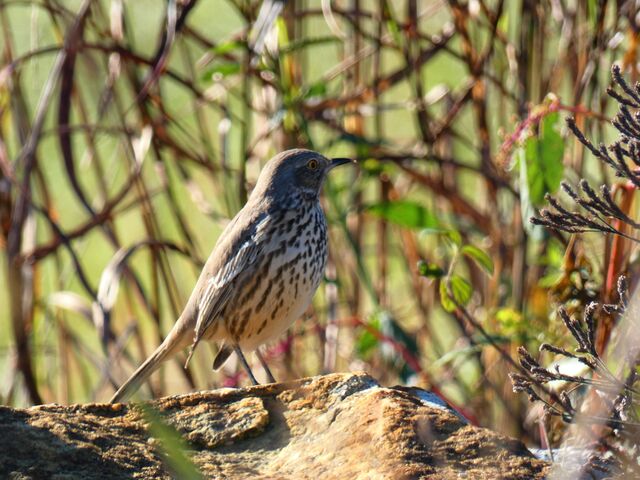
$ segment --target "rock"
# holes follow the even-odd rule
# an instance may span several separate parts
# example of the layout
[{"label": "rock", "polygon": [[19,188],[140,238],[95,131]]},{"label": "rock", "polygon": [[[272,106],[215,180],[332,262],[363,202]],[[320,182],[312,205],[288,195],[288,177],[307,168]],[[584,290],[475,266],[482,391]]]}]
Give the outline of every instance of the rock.
[{"label": "rock", "polygon": [[[530,479],[543,478],[549,464],[533,457],[522,443],[487,430],[469,425],[436,396],[422,390],[404,387],[384,388],[366,374],[331,374],[292,382],[237,389],[226,389],[169,397],[144,404],[126,404],[46,405],[23,409],[0,408],[0,478],[39,479],[172,478],[182,478],[172,461],[184,454],[206,478],[266,479],[270,478],[411,479],[425,477],[432,479],[495,479],[499,478]],[[186,448],[182,453],[171,446],[174,429],[181,433]]]}]

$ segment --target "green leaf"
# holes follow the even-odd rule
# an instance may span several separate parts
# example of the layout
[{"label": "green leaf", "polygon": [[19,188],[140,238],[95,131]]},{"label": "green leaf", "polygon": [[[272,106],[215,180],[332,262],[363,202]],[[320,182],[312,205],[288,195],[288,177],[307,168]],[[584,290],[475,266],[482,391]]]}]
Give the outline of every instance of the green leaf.
[{"label": "green leaf", "polygon": [[456,310],[457,306],[452,300],[448,292],[447,284],[448,283],[444,280],[440,282],[439,291],[441,304],[444,310],[448,312],[452,312]]},{"label": "green leaf", "polygon": [[564,172],[563,164],[564,142],[559,132],[560,117],[556,111],[545,116],[540,123],[537,135],[533,135],[526,139],[522,148],[517,151],[521,168],[526,168],[526,184],[529,202],[535,207],[541,206],[544,202],[545,193],[555,193],[559,188]]},{"label": "green leaf", "polygon": [[[355,344],[355,348],[358,358],[367,359],[373,349],[374,349],[380,344],[378,337],[368,329],[363,328],[356,340]],[[371,329],[378,331],[380,330],[380,320],[375,315],[369,323]]]},{"label": "green leaf", "polygon": [[207,68],[207,69],[203,75],[203,79],[207,80],[211,80],[212,76],[219,76],[226,77],[226,76],[239,73],[241,71],[241,67],[239,63],[235,62],[219,62]]},{"label": "green leaf", "polygon": [[318,82],[311,85],[307,88],[304,94],[304,98],[318,97],[326,95],[327,91],[327,87],[326,82],[322,81],[323,82]]},{"label": "green leaf", "polygon": [[547,273],[538,280],[538,286],[545,289],[550,289],[556,285],[564,278],[564,272],[560,270],[552,270]]},{"label": "green leaf", "polygon": [[441,236],[445,243],[454,250],[459,249],[462,245],[462,238],[461,234],[457,230],[451,229],[427,227],[420,231],[420,236],[437,235]]},{"label": "green leaf", "polygon": [[382,162],[374,158],[367,158],[359,163],[360,167],[362,171],[369,175],[375,176],[379,176],[384,170],[385,164]]},{"label": "green leaf", "polygon": [[489,274],[493,274],[494,270],[494,265],[492,260],[490,256],[483,250],[475,246],[471,245],[465,245],[461,250],[462,253],[475,261],[480,266]]},{"label": "green leaf", "polygon": [[224,55],[241,48],[245,45],[243,42],[236,40],[232,40],[220,43],[212,49],[212,53],[216,55]]},{"label": "green leaf", "polygon": [[397,225],[409,228],[436,228],[439,224],[437,217],[417,202],[407,201],[392,201],[372,205],[367,208],[368,212]]},{"label": "green leaf", "polygon": [[524,228],[534,239],[541,239],[544,234],[543,227],[530,223],[529,219],[536,215],[536,210],[532,204],[528,184],[528,171],[526,157],[526,144],[517,148],[514,153],[517,165],[519,166],[520,203],[521,216]]},{"label": "green leaf", "polygon": [[466,306],[469,302],[473,293],[473,287],[468,281],[461,277],[454,274],[450,279],[450,288],[454,299],[458,304],[462,306]]},{"label": "green leaf", "polygon": [[459,248],[462,244],[462,237],[460,233],[456,230],[448,230],[444,232],[443,232],[445,236],[444,238],[449,240],[454,246]]},{"label": "green leaf", "polygon": [[433,278],[441,278],[444,274],[444,270],[439,267],[438,265],[430,263],[420,260],[417,265],[418,273],[422,276]]},{"label": "green leaf", "polygon": [[497,26],[499,31],[504,35],[508,35],[509,31],[509,12],[504,12],[506,13],[503,13],[498,22]]},{"label": "green leaf", "polygon": [[520,312],[509,307],[505,307],[500,309],[496,312],[495,317],[500,326],[500,332],[505,335],[512,336],[521,333],[525,325],[524,318]]},{"label": "green leaf", "polygon": [[393,3],[388,1],[384,1],[383,8],[384,18],[387,18],[386,25],[387,28],[391,34],[394,41],[397,46],[403,46],[403,41],[402,29],[397,20],[392,7]]},{"label": "green leaf", "polygon": [[549,193],[555,193],[558,189],[564,176],[564,167],[563,162],[565,143],[560,132],[560,117],[557,111],[546,116],[541,122],[542,132],[540,139],[542,154],[542,163],[544,170],[545,183]]},{"label": "green leaf", "polygon": [[457,275],[453,275],[446,281],[442,281],[440,284],[440,297],[442,306],[447,312],[451,312],[455,311],[458,305],[462,306],[466,306],[470,300],[473,293],[473,287],[467,280]]}]

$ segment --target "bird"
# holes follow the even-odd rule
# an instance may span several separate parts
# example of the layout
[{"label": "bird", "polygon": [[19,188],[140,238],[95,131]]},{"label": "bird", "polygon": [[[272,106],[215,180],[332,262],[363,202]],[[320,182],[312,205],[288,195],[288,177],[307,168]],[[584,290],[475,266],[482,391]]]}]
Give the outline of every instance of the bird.
[{"label": "bird", "polygon": [[163,362],[191,345],[185,368],[198,344],[203,340],[215,342],[220,346],[212,365],[217,371],[234,351],[253,384],[258,383],[243,353],[254,350],[270,382],[275,380],[257,347],[281,334],[306,311],[323,276],[328,254],[327,222],[320,201],[320,194],[327,175],[334,167],[354,162],[348,158],[328,158],[317,152],[305,149],[291,149],[277,154],[265,164],[246,203],[225,228],[216,243],[181,314],[164,340],[110,399],[111,403],[122,402],[132,395]]}]

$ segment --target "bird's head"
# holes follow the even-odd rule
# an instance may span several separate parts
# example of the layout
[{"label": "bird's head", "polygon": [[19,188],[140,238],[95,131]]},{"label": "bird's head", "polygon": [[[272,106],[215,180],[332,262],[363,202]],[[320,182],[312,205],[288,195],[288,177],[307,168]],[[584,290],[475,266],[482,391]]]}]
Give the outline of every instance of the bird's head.
[{"label": "bird's head", "polygon": [[285,200],[292,197],[299,196],[306,199],[317,199],[328,172],[337,166],[351,163],[352,159],[342,158],[336,158],[330,159],[317,152],[303,149],[295,149],[282,152],[270,159],[261,172],[253,194],[268,195],[277,200]]}]

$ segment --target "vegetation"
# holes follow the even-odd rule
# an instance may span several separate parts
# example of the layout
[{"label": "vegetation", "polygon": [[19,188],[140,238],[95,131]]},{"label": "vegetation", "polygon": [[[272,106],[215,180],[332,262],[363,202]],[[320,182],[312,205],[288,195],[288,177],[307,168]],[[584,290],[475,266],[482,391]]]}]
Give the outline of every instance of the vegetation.
[{"label": "vegetation", "polygon": [[[640,466],[632,454],[640,448],[638,385],[640,369],[640,352],[638,348],[639,322],[637,300],[630,300],[628,283],[624,276],[619,276],[617,283],[615,304],[590,303],[583,309],[583,322],[571,317],[564,305],[558,308],[557,313],[577,345],[574,353],[564,348],[544,343],[539,346],[540,352],[549,352],[582,367],[582,372],[570,374],[562,372],[558,363],[553,369],[545,368],[524,348],[519,349],[520,363],[526,374],[510,373],[515,392],[526,392],[532,402],[542,402],[546,415],[557,416],[573,426],[572,440],[613,453],[625,475],[636,476],[640,473]],[[581,210],[569,211],[560,204],[556,198],[546,195],[554,210],[541,210],[541,218],[532,217],[533,223],[569,233],[599,232],[638,243],[637,239],[631,232],[640,229],[640,225],[617,205],[610,185],[602,185],[599,195],[585,178],[580,181],[581,195],[568,184],[563,182],[562,188]],[[632,87],[622,78],[619,66],[613,66],[613,82],[620,87],[621,93],[611,88],[607,93],[620,104],[619,111],[612,123],[620,134],[620,138],[608,147],[602,144],[596,147],[578,129],[573,118],[568,119],[568,126],[581,143],[599,159],[613,169],[617,177],[627,180],[612,187],[634,191],[640,184],[639,170],[640,116],[631,114],[630,108],[637,110],[640,106],[640,83]],[[565,383],[559,393],[551,386],[553,381]],[[597,456],[590,464],[602,467]],[[621,248],[620,244],[613,243],[612,247]]]},{"label": "vegetation", "polygon": [[[0,0],[0,241],[4,254],[0,263],[0,403],[13,405],[104,400],[159,343],[181,310],[222,227],[243,204],[264,162],[274,153],[290,147],[309,147],[331,156],[352,156],[361,165],[331,179],[323,200],[330,225],[330,263],[312,309],[265,353],[278,380],[335,371],[366,369],[383,383],[411,383],[437,391],[472,421],[545,447],[559,443],[565,428],[511,389],[508,373],[516,373],[516,386],[547,402],[547,411],[572,421],[583,396],[569,400],[550,380],[561,380],[598,387],[615,378],[626,419],[637,424],[635,364],[606,353],[623,335],[618,327],[623,291],[632,299],[637,277],[637,183],[640,93],[636,90],[639,33],[635,2],[554,0],[507,2],[500,0],[308,1],[200,0],[176,1]],[[186,371],[183,357],[163,368],[140,397],[247,383],[241,368],[212,372],[213,347],[200,347]],[[616,88],[607,94],[613,64]],[[569,371],[575,358],[587,370]],[[594,301],[612,314],[592,311]],[[577,213],[562,206],[577,202]],[[592,184],[608,185],[599,194]]]}]

